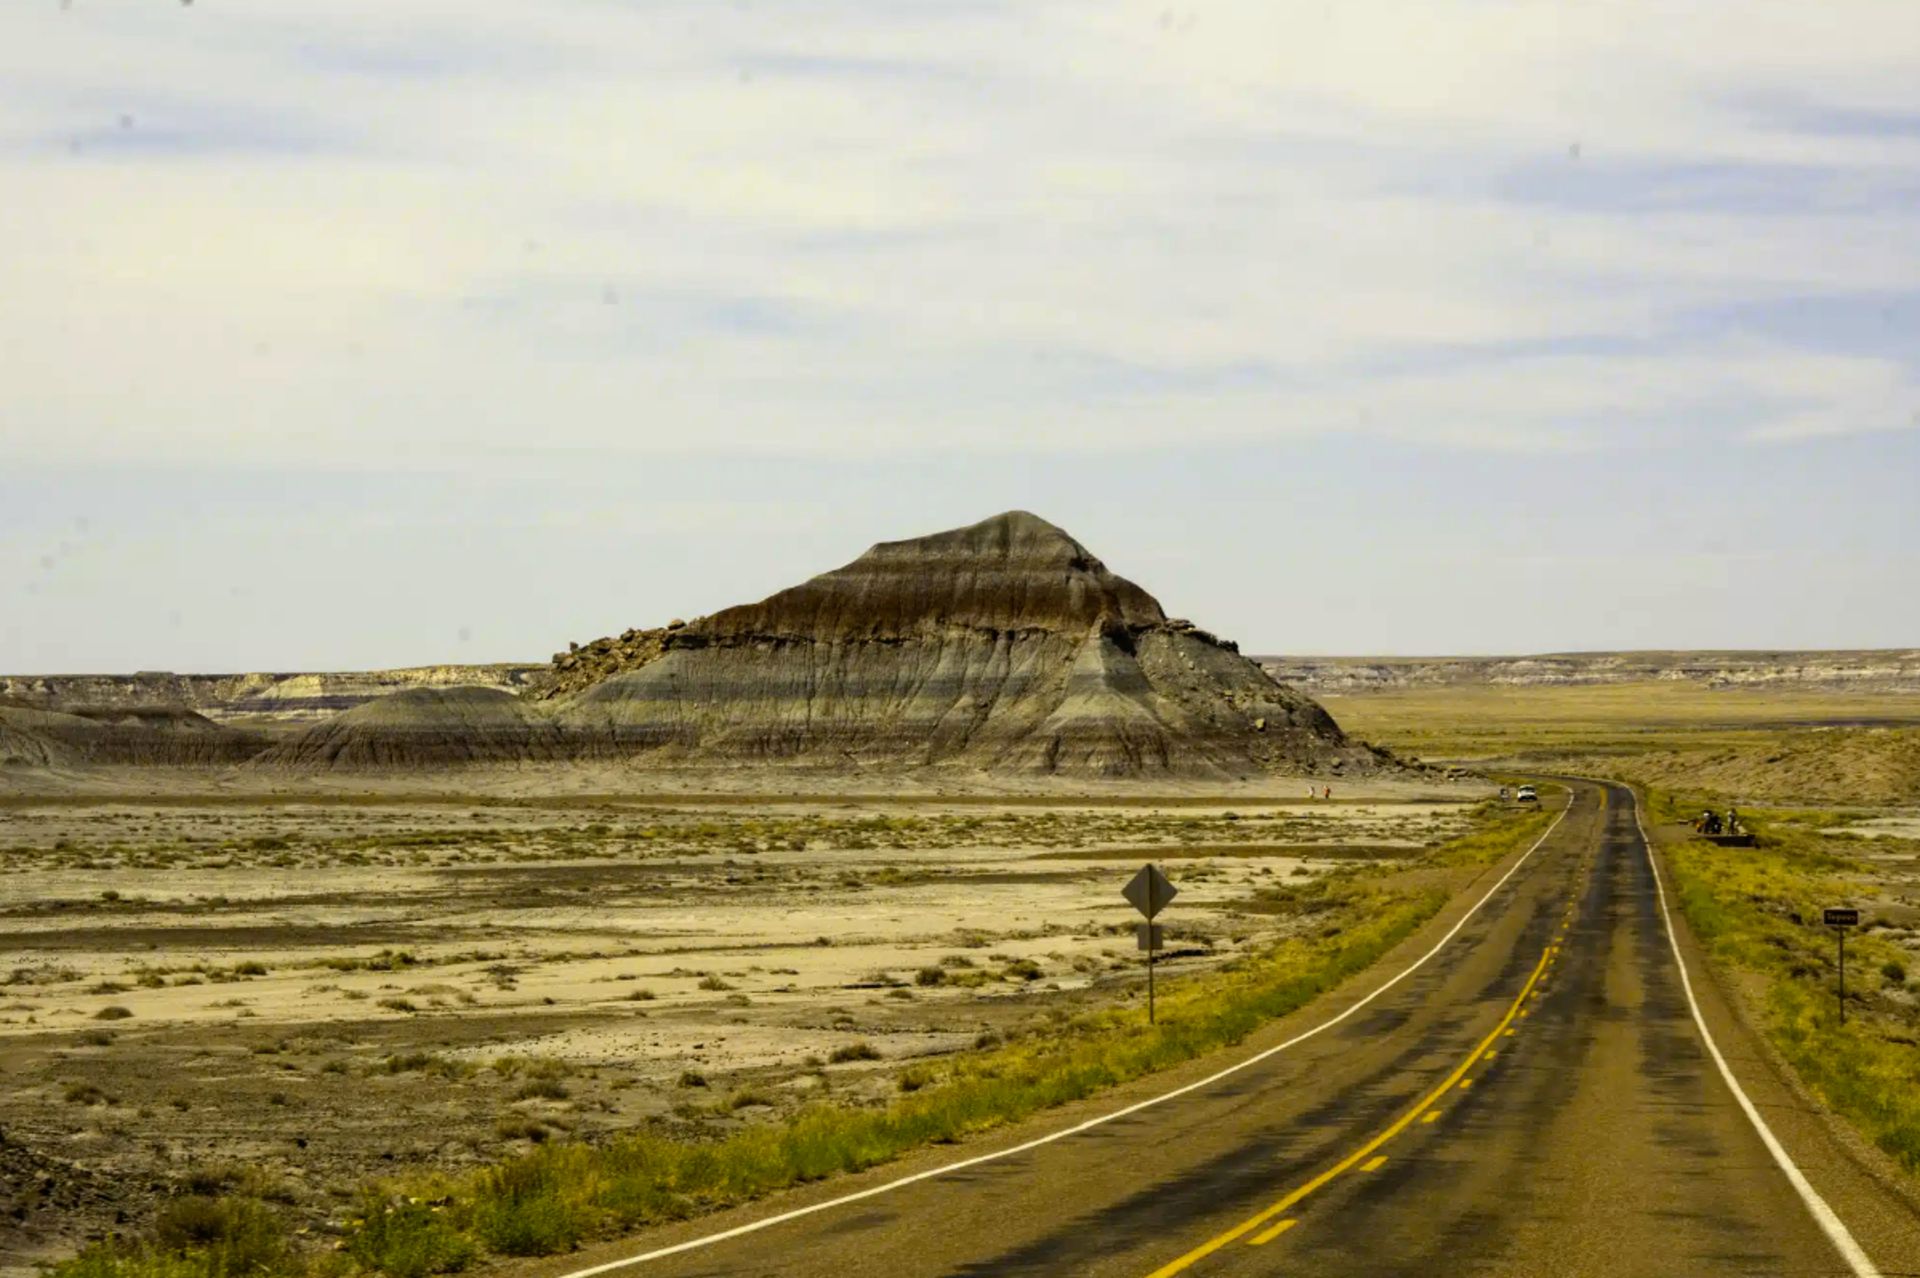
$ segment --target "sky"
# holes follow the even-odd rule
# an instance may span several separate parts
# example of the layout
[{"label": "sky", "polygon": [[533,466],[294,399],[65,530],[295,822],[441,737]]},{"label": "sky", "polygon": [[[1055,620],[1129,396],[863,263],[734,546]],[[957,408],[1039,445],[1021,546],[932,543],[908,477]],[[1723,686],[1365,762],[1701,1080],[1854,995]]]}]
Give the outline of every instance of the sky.
[{"label": "sky", "polygon": [[568,643],[752,600],[890,541],[1024,507],[1051,519],[1182,615],[1257,652],[1415,654],[1708,647],[1875,647],[1920,645],[1920,6],[1904,0],[1567,4],[1461,0],[1224,3],[642,0],[16,0],[0,9],[0,672],[302,670],[545,658]]}]

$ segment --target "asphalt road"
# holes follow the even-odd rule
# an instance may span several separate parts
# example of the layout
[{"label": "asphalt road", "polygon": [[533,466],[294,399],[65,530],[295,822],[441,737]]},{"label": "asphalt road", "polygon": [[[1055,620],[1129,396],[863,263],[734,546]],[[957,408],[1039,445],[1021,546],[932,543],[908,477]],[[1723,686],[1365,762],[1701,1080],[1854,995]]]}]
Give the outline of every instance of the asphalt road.
[{"label": "asphalt road", "polygon": [[[1581,786],[1562,825],[1432,961],[1341,1024],[1216,1084],[1051,1144],[615,1272],[640,1276],[789,1275],[801,1278],[937,1275],[1112,1275],[1126,1278],[1274,1274],[1546,1275],[1855,1274],[1764,1143],[1711,1058],[1688,1003],[1628,791]],[[1884,1274],[1920,1270],[1920,1223],[1908,1201],[1872,1179],[1768,1068],[1694,960],[1694,985],[1716,1042],[1789,1153]],[[542,1268],[558,1275],[709,1234],[899,1176],[894,1169],[704,1221]],[[1337,1011],[1339,999],[1301,1014],[1304,1026]],[[924,1168],[963,1156],[932,1150]]]}]

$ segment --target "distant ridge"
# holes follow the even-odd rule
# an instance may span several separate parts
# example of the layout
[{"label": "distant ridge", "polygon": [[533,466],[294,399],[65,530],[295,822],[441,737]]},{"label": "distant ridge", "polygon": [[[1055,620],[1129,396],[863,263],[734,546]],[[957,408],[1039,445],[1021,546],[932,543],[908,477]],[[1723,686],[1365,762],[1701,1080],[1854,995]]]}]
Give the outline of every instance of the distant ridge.
[{"label": "distant ridge", "polygon": [[1549,653],[1528,655],[1395,657],[1339,656],[1261,656],[1254,658],[1276,679],[1320,694],[1353,693],[1397,688],[1469,685],[1527,686],[1600,685],[1653,681],[1689,683],[1716,689],[1773,688],[1920,693],[1920,648],[1866,650],[1699,650]]}]

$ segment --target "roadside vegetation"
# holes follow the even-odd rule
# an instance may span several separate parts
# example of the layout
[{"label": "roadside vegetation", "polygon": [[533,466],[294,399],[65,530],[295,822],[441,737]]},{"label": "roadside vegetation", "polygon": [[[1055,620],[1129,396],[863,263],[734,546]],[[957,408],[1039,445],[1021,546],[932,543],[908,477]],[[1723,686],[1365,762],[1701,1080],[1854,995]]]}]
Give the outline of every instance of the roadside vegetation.
[{"label": "roadside vegetation", "polygon": [[[1915,858],[1920,840],[1865,839],[1842,828],[1854,818],[1821,810],[1742,811],[1742,820],[1760,837],[1758,848],[1723,848],[1702,840],[1680,839],[1663,847],[1680,906],[1694,932],[1714,959],[1764,979],[1760,1028],[1808,1088],[1910,1173],[1920,1173],[1920,975],[1915,971],[1914,928],[1892,922],[1890,914],[1911,918],[1913,910],[1882,910],[1870,856]],[[1836,936],[1821,922],[1825,907],[1862,906],[1863,925],[1847,938],[1847,1017],[1840,1022]],[[1681,821],[1716,802],[1709,796],[1654,791],[1648,797],[1652,820]]]},{"label": "roadside vegetation", "polygon": [[[526,1256],[565,1252],[590,1239],[722,1208],[796,1184],[880,1165],[925,1145],[955,1142],[1236,1044],[1273,1018],[1292,1012],[1377,961],[1435,914],[1448,898],[1429,870],[1487,866],[1539,838],[1551,815],[1489,808],[1480,811],[1470,832],[1417,856],[1415,875],[1387,864],[1367,864],[1259,892],[1256,908],[1294,920],[1287,937],[1262,955],[1241,958],[1207,975],[1167,983],[1151,1026],[1139,1001],[1060,1019],[1043,1032],[984,1041],[971,1051],[904,1070],[893,1099],[870,1105],[818,1103],[782,1121],[753,1125],[714,1139],[684,1139],[642,1129],[596,1144],[551,1141],[478,1171],[369,1184],[334,1248],[297,1238],[268,1202],[234,1194],[209,1200],[224,1206],[188,1208],[197,1224],[102,1242],[52,1270],[53,1278],[228,1278],[373,1272],[403,1278],[458,1271],[489,1255]],[[842,1068],[872,1068],[863,1054],[842,1059]],[[757,1104],[734,1095],[735,1109]]]}]

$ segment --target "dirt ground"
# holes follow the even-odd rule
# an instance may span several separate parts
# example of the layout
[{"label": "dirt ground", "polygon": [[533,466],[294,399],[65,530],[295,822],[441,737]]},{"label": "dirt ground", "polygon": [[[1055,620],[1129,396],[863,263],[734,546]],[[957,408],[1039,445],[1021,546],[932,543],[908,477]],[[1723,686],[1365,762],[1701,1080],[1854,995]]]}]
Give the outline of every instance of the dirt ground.
[{"label": "dirt ground", "polygon": [[465,795],[391,787],[282,794],[183,786],[142,794],[125,777],[94,789],[70,782],[0,797],[0,1258],[8,1275],[144,1215],[180,1185],[243,1181],[323,1232],[349,1212],[355,1187],[384,1170],[473,1167],[533,1142],[653,1124],[675,1132],[717,1132],[828,1096],[891,1095],[914,1062],[1105,1001],[1139,998],[1144,974],[1120,886],[1142,860],[1162,860],[1179,886],[1163,973],[1174,979],[1275,939],[1283,918],[1240,908],[1257,887],[1355,860],[1400,860],[1464,830],[1477,791],[1390,784],[1325,803],[1286,791],[1047,798],[1041,795],[534,795],[511,783]]}]

